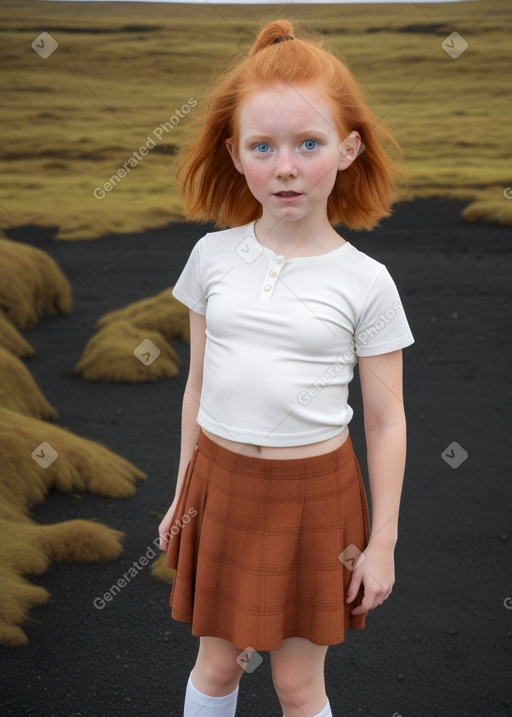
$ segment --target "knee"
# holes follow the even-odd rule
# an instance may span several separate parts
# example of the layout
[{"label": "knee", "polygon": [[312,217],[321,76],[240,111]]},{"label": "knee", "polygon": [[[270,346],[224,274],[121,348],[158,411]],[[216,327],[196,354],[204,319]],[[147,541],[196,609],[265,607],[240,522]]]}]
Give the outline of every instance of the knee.
[{"label": "knee", "polygon": [[204,685],[205,682],[220,689],[239,681],[243,671],[234,658],[230,656],[221,654],[217,656],[203,656],[196,664],[192,677],[193,683],[196,675]]},{"label": "knee", "polygon": [[305,704],[310,700],[312,692],[315,688],[314,682],[306,674],[295,674],[288,671],[274,673],[272,673],[273,683],[280,701],[282,705],[301,705]]}]

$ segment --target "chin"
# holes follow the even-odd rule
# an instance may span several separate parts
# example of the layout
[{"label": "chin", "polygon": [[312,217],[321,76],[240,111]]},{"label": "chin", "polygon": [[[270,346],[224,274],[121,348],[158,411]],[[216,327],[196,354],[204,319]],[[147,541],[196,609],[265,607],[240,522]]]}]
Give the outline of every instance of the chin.
[{"label": "chin", "polygon": [[291,222],[297,221],[305,219],[309,216],[310,212],[301,212],[294,210],[286,209],[277,215],[282,219],[286,221]]}]

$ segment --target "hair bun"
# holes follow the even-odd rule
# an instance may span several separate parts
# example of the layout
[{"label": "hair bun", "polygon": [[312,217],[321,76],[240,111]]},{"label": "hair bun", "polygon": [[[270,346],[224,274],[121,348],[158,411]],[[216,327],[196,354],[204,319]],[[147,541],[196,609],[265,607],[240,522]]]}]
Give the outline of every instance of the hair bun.
[{"label": "hair bun", "polygon": [[272,42],[271,44],[276,44],[283,41],[296,39],[293,37],[295,36],[285,35],[284,36],[280,36],[275,38]]},{"label": "hair bun", "polygon": [[293,32],[293,27],[289,21],[285,20],[278,20],[270,23],[261,30],[249,53],[251,57],[262,50],[274,44],[287,40],[295,39]]}]

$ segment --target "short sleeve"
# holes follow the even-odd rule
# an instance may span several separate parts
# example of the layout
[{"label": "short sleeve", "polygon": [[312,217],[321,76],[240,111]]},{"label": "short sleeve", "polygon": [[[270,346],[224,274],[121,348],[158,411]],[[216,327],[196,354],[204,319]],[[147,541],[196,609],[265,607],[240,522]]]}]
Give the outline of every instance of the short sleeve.
[{"label": "short sleeve", "polygon": [[404,348],[415,342],[405,314],[397,288],[387,268],[383,266],[373,283],[368,293],[354,333],[355,352],[361,357],[378,355]]},{"label": "short sleeve", "polygon": [[184,268],[172,290],[172,295],[190,309],[200,314],[205,315],[207,302],[203,285],[201,267],[201,257],[204,237],[195,244]]}]

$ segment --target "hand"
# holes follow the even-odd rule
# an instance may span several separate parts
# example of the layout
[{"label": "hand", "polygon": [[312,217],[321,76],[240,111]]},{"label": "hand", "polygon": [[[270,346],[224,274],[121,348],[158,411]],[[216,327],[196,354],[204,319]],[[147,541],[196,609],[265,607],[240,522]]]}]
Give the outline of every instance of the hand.
[{"label": "hand", "polygon": [[390,595],[395,581],[394,568],[394,549],[370,544],[359,557],[347,592],[346,602],[350,603],[354,600],[362,583],[364,587],[364,595],[361,605],[351,611],[351,615],[360,615],[382,604]]},{"label": "hand", "polygon": [[167,551],[168,547],[171,525],[173,517],[178,500],[178,496],[176,496],[160,524],[158,529],[160,541],[160,549],[163,551]]}]

